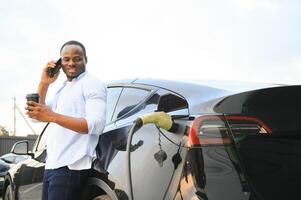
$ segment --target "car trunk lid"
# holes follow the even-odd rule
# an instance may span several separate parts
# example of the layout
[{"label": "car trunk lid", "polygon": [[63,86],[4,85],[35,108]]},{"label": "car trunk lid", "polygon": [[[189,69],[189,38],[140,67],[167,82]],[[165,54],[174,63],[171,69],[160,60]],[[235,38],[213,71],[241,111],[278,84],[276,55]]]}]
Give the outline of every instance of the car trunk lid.
[{"label": "car trunk lid", "polygon": [[[247,92],[230,96],[224,99],[215,106],[214,110],[219,113],[224,113],[232,135],[234,139],[236,150],[244,172],[248,180],[250,190],[257,199],[287,199],[291,196],[299,195],[299,180],[301,180],[301,119],[300,115],[301,111],[301,86],[287,86],[285,87],[271,88]],[[257,120],[239,120],[239,117],[250,117]],[[259,131],[263,126],[266,131]],[[235,115],[237,117],[230,117]]]}]

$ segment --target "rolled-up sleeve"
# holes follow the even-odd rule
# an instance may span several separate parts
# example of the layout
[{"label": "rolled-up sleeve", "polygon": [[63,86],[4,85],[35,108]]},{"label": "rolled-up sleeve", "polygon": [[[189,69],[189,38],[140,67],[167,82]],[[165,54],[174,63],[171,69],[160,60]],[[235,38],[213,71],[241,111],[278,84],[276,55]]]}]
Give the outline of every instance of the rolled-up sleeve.
[{"label": "rolled-up sleeve", "polygon": [[87,122],[88,128],[88,134],[99,135],[102,133],[106,123],[106,107],[107,91],[106,86],[104,83],[96,81],[98,82],[95,83],[86,85],[84,89],[86,114],[85,118]]}]

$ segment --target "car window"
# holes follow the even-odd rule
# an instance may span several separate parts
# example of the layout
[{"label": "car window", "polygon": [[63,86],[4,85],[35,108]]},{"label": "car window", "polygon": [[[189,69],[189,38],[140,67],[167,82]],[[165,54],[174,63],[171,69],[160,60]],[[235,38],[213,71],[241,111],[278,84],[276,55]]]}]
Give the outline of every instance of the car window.
[{"label": "car window", "polygon": [[111,87],[113,88],[108,88],[107,93],[107,104],[106,119],[106,123],[110,123],[112,120],[112,115],[117,102],[121,92],[122,88],[120,87]]},{"label": "car window", "polygon": [[[156,111],[158,106],[158,103],[160,96],[156,93],[151,96],[146,98],[148,99],[142,102],[138,104],[140,105],[134,107],[133,109],[129,109],[133,106],[124,107],[126,108],[118,113],[120,114],[118,115],[122,115],[125,117],[123,117],[116,122],[116,123],[118,126],[124,124],[134,121],[137,117],[144,114],[149,113]],[[126,114],[123,115],[123,112],[125,113],[124,110],[131,110],[127,112],[126,113]]]},{"label": "car window", "polygon": [[119,118],[123,116],[129,112],[134,108],[143,100],[150,94],[150,91],[141,89],[133,88],[124,88],[122,92],[118,102],[113,116],[112,121],[114,121]]}]

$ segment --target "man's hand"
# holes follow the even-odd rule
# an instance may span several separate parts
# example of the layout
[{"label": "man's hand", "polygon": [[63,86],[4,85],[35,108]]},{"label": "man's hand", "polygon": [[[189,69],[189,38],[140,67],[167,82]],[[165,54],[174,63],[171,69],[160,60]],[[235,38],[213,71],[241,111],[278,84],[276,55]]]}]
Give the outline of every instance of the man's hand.
[{"label": "man's hand", "polygon": [[54,118],[55,113],[48,107],[42,104],[37,103],[32,101],[28,101],[27,103],[27,107],[25,109],[27,110],[26,114],[27,114],[29,118],[35,119],[42,122],[52,122]]},{"label": "man's hand", "polygon": [[55,81],[59,75],[60,71],[59,71],[52,77],[53,78],[49,77],[48,72],[48,68],[54,68],[56,65],[56,61],[55,60],[49,61],[46,65],[42,72],[40,84],[41,83],[48,85],[49,85]]}]

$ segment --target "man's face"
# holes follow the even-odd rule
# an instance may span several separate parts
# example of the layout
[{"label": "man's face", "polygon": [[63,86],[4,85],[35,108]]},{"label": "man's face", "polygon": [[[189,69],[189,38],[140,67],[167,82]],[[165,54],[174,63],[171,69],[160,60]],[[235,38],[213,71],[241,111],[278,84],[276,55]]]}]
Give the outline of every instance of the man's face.
[{"label": "man's face", "polygon": [[81,47],[76,45],[68,45],[64,47],[61,52],[62,64],[62,68],[67,77],[68,80],[70,81],[74,78],[78,76],[85,71],[86,59],[84,55],[83,51]]}]

